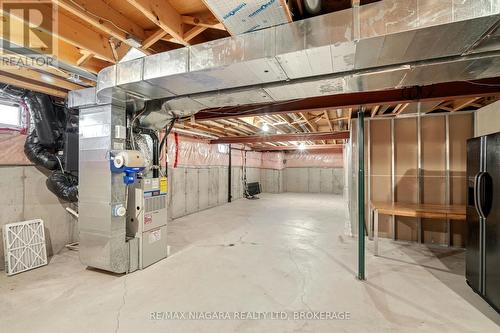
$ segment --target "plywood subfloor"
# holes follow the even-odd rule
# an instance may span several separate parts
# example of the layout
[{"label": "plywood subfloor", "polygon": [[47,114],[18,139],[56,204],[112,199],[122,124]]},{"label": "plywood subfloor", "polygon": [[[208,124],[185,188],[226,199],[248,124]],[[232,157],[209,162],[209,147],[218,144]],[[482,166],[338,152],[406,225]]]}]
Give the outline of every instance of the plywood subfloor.
[{"label": "plywood subfloor", "polygon": [[[499,316],[466,286],[464,278],[463,251],[431,250],[422,246],[381,241],[381,257],[372,257],[372,244],[368,241],[367,258],[367,282],[360,282],[355,278],[356,256],[356,240],[344,234],[345,205],[340,196],[317,194],[263,194],[260,200],[241,200],[181,218],[170,224],[169,239],[175,253],[169,258],[145,270],[125,276],[117,276],[87,269],[81,265],[76,252],[64,252],[52,258],[48,266],[10,278],[0,273],[0,324],[5,332],[274,332],[495,332],[498,328]],[[150,320],[151,312],[184,311],[346,311],[351,313],[351,321],[249,320],[244,321]]]}]

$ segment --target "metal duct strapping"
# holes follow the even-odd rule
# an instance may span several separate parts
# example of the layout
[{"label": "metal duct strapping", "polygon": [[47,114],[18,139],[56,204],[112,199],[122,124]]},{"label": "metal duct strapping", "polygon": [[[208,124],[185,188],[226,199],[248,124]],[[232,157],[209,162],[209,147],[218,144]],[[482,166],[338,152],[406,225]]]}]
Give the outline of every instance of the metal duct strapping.
[{"label": "metal duct strapping", "polygon": [[367,5],[245,34],[162,53],[108,67],[100,72],[95,99],[115,97],[117,89],[145,99],[167,98],[165,109],[198,111],[205,108],[278,101],[334,94],[387,89],[416,85],[424,85],[455,80],[472,80],[500,75],[500,49],[498,39],[490,37],[498,34],[497,26],[499,21],[500,0],[467,1],[385,0]]}]

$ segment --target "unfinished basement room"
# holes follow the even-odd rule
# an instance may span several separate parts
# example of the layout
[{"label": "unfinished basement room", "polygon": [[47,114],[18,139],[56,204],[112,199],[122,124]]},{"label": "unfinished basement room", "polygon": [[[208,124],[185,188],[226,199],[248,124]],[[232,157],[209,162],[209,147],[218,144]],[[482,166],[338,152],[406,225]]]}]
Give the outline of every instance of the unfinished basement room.
[{"label": "unfinished basement room", "polygon": [[106,332],[269,333],[392,332],[481,333],[500,332],[500,0],[0,0],[0,333]]}]

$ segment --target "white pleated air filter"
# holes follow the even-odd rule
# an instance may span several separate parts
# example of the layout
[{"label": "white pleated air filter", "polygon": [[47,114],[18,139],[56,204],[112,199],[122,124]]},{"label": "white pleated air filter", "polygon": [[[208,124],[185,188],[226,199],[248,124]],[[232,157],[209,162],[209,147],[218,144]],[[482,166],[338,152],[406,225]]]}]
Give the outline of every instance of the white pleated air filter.
[{"label": "white pleated air filter", "polygon": [[4,225],[3,230],[4,248],[6,272],[9,276],[39,267],[47,264],[47,256],[44,229],[44,222],[40,219],[8,224]]},{"label": "white pleated air filter", "polygon": [[235,35],[258,30],[277,25],[291,22],[285,0],[205,0],[205,2],[212,11],[225,26],[230,33]]}]

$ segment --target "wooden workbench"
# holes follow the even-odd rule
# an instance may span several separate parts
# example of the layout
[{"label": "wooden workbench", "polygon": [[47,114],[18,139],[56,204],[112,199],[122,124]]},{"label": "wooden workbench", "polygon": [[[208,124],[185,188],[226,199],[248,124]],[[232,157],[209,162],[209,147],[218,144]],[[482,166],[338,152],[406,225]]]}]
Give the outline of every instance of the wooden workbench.
[{"label": "wooden workbench", "polygon": [[399,216],[419,218],[454,220],[459,220],[466,221],[466,205],[448,205],[426,204],[391,203],[379,202],[372,202],[370,208],[371,212],[370,216],[374,227],[374,251],[375,255],[378,255],[378,228],[379,214]]}]

